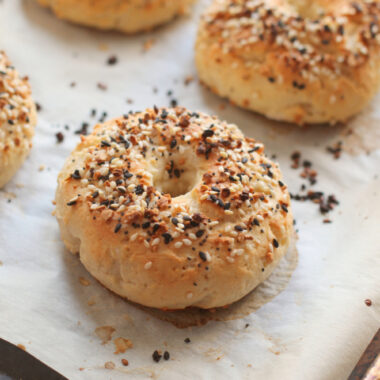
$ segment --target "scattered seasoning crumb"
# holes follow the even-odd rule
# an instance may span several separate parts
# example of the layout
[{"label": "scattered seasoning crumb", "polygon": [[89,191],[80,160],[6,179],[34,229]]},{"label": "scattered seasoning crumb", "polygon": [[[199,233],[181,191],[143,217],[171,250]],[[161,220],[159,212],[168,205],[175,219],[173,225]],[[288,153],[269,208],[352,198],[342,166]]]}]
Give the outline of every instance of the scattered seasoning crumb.
[{"label": "scattered seasoning crumb", "polygon": [[4,265],[3,264],[3,263],[0,259],[0,266]]},{"label": "scattered seasoning crumb", "polygon": [[144,42],[143,47],[143,51],[145,52],[149,51],[152,47],[155,41],[154,39],[148,39],[148,40]]},{"label": "scattered seasoning crumb", "polygon": [[64,136],[62,132],[57,132],[55,136],[56,136],[57,143],[62,143],[64,140]]},{"label": "scattered seasoning crumb", "polygon": [[45,164],[44,166],[43,164],[39,166],[38,171],[40,171],[40,172],[44,170],[45,168]]},{"label": "scattered seasoning crumb", "polygon": [[87,122],[83,122],[80,129],[79,129],[75,131],[74,130],[74,134],[86,135],[88,134],[88,130],[89,124]]},{"label": "scattered seasoning crumb", "polygon": [[107,86],[107,85],[101,82],[99,82],[98,81],[97,86],[100,90],[106,91],[108,87]]},{"label": "scattered seasoning crumb", "polygon": [[107,60],[107,64],[110,65],[115,65],[118,61],[118,60],[117,56],[114,55],[110,56]]},{"label": "scattered seasoning crumb", "polygon": [[123,358],[122,360],[121,358],[121,362],[124,366],[128,366],[129,364],[128,360]]},{"label": "scattered seasoning crumb", "polygon": [[161,360],[162,356],[157,350],[155,350],[152,355],[153,360],[158,363]]},{"label": "scattered seasoning crumb", "polygon": [[327,147],[327,151],[332,154],[335,159],[339,159],[341,155],[342,151],[342,147],[343,145],[342,141],[339,141],[331,147]]},{"label": "scattered seasoning crumb", "polygon": [[111,361],[109,361],[105,363],[104,366],[107,370],[108,369],[113,370],[115,368],[115,364]]},{"label": "scattered seasoning crumb", "polygon": [[26,351],[26,349],[25,345],[21,344],[18,344],[17,347],[25,351]]},{"label": "scattered seasoning crumb", "polygon": [[132,100],[134,99],[128,98],[127,100],[127,104],[133,104],[134,101]]},{"label": "scattered seasoning crumb", "polygon": [[190,338],[187,338],[183,341],[188,344],[189,343],[191,342]]},{"label": "scattered seasoning crumb", "polygon": [[245,328],[248,328],[250,326],[249,323],[246,323],[245,326]]},{"label": "scattered seasoning crumb", "polygon": [[70,87],[72,87],[72,88],[76,86],[76,81],[75,83],[74,81],[70,83]]},{"label": "scattered seasoning crumb", "polygon": [[194,77],[191,75],[187,76],[186,76],[184,80],[185,87],[186,86],[188,86],[192,81],[193,83]]},{"label": "scattered seasoning crumb", "polygon": [[90,284],[90,282],[86,279],[82,277],[81,278],[80,276],[79,281],[81,284],[81,285],[85,286],[89,286]]},{"label": "scattered seasoning crumb", "polygon": [[323,220],[323,223],[328,224],[332,223],[332,221],[330,219],[326,218]]},{"label": "scattered seasoning crumb", "polygon": [[113,333],[117,330],[111,326],[101,326],[97,328],[94,331],[98,338],[102,341],[102,345],[104,345],[109,342],[112,338]]},{"label": "scattered seasoning crumb", "polygon": [[42,106],[39,104],[41,103],[35,102],[37,112],[40,112],[42,110]]},{"label": "scattered seasoning crumb", "polygon": [[372,306],[372,301],[370,299],[366,299],[365,302],[365,303],[368,307]]},{"label": "scattered seasoning crumb", "polygon": [[163,356],[166,361],[170,359],[170,353],[167,351],[165,351]]},{"label": "scattered seasoning crumb", "polygon": [[114,354],[125,353],[128,349],[133,348],[133,344],[132,341],[129,340],[121,337],[119,337],[115,339],[114,338],[115,350]]}]

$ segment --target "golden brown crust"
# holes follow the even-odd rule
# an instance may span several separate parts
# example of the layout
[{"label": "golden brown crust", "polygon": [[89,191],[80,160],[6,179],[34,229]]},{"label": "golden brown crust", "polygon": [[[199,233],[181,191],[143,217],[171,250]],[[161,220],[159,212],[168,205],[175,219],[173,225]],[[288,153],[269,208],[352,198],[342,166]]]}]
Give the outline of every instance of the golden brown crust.
[{"label": "golden brown crust", "polygon": [[118,30],[127,33],[134,33],[151,29],[156,26],[166,23],[176,16],[184,13],[195,0],[79,0],[36,0],[42,5],[51,8],[57,17],[76,23],[105,30]]},{"label": "golden brown crust", "polygon": [[97,125],[92,134],[84,138],[67,160],[59,176],[56,197],[56,215],[60,225],[63,240],[70,251],[80,253],[81,260],[92,275],[114,292],[135,302],[156,308],[179,309],[191,306],[210,308],[229,304],[243,297],[267,277],[287,250],[291,236],[292,222],[289,194],[281,179],[279,168],[264,156],[264,147],[253,139],[245,138],[237,127],[201,113],[192,113],[180,107],[173,109],[151,109]]},{"label": "golden brown crust", "polygon": [[32,145],[32,139],[36,122],[36,113],[35,106],[31,98],[31,90],[27,78],[21,78],[13,66],[4,52],[0,50],[0,189],[9,181],[24,161],[29,152]]},{"label": "golden brown crust", "polygon": [[378,90],[380,83],[380,2],[360,0],[355,2],[339,0],[317,0],[312,2],[299,0],[215,0],[203,16],[199,29],[196,47],[196,62],[201,80],[215,92],[242,107],[262,113],[270,118],[302,124],[345,121],[364,107]]}]

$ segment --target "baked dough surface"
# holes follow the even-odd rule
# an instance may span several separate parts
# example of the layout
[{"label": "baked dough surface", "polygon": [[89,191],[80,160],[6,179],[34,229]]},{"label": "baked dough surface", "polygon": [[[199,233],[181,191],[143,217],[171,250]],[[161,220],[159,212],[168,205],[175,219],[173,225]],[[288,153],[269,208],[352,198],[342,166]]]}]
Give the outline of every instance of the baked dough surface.
[{"label": "baked dough surface", "polygon": [[90,273],[112,291],[142,305],[164,309],[182,309],[189,306],[210,308],[227,305],[240,299],[267,278],[287,250],[292,236],[292,217],[289,194],[278,167],[264,155],[264,146],[253,139],[244,137],[236,125],[221,121],[217,118],[178,107],[173,109],[150,109],[96,125],[92,134],[84,138],[68,158],[59,176],[56,197],[56,214],[65,246],[73,253],[79,252],[81,261]]},{"label": "baked dough surface", "polygon": [[297,123],[329,123],[344,122],[364,108],[378,90],[380,83],[380,1],[308,0],[215,0],[204,14],[200,23],[196,45],[196,63],[201,81],[218,95],[228,98],[237,105],[260,113],[272,119]]},{"label": "baked dough surface", "polygon": [[134,33],[151,29],[159,25],[166,23],[178,15],[184,14],[195,0],[36,0],[42,5],[51,9],[59,18],[83,25],[93,27],[104,30],[117,30],[126,33]]},{"label": "baked dough surface", "polygon": [[30,87],[27,78],[21,78],[13,66],[4,52],[0,50],[0,188],[4,186],[13,176],[22,164],[27,156],[32,146],[32,138],[34,134],[34,127],[36,123],[36,112],[35,105],[32,100]]}]

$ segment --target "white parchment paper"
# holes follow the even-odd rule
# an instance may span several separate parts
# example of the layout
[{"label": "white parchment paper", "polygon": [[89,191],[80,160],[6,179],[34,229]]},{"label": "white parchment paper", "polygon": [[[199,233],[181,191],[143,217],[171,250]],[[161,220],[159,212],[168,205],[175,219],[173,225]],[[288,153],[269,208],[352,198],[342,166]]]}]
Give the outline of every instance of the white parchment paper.
[{"label": "white parchment paper", "polygon": [[[23,344],[29,352],[71,379],[120,379],[124,378],[191,379],[346,379],[380,324],[380,207],[379,190],[380,152],[379,147],[380,97],[362,114],[345,127],[311,127],[306,129],[275,123],[227,104],[198,84],[193,61],[193,48],[198,17],[207,1],[200,1],[190,15],[148,34],[130,37],[115,33],[104,33],[61,22],[33,1],[3,0],[0,4],[0,48],[5,50],[19,71],[30,76],[34,97],[42,106],[31,155],[17,175],[0,194],[0,336],[16,344]],[[264,142],[270,155],[275,153],[291,191],[297,193],[303,181],[298,170],[291,169],[290,154],[297,149],[303,158],[311,160],[318,173],[318,182],[313,188],[337,195],[340,205],[328,216],[334,223],[325,225],[317,206],[311,203],[293,202],[293,210],[297,221],[299,264],[285,290],[261,308],[243,319],[225,322],[211,322],[201,327],[178,329],[121,300],[100,286],[84,269],[77,258],[66,251],[60,240],[57,223],[51,215],[57,175],[65,159],[80,138],[73,133],[85,121],[93,125],[104,110],[111,117],[119,116],[131,109],[140,110],[153,105],[168,105],[172,98],[190,109],[208,112],[239,125],[246,134]],[[93,330],[102,326],[112,326],[115,330],[111,338],[123,337],[132,341],[134,348],[116,356],[113,341],[103,345]],[[345,151],[337,161],[325,149],[342,140]],[[170,351],[171,360],[154,363],[151,356],[155,349]],[[60,130],[66,135],[64,142],[57,145],[55,135]],[[106,62],[111,55],[118,56],[118,64],[109,67]],[[105,369],[104,364],[110,360],[115,364],[115,370]],[[186,86],[183,80],[191,75],[196,79]],[[121,365],[121,358],[129,359],[129,367]],[[365,306],[364,299],[372,299],[372,307]],[[91,108],[97,109],[97,117],[90,117]],[[107,90],[98,89],[98,83],[105,84]],[[188,336],[192,343],[183,343]]]}]

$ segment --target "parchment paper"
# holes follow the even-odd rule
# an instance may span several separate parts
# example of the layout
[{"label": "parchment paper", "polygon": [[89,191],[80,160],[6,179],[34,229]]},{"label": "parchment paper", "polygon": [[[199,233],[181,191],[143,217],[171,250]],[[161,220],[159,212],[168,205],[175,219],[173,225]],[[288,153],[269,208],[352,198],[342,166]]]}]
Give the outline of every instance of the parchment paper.
[{"label": "parchment paper", "polygon": [[[380,148],[379,144],[380,100],[379,95],[369,108],[345,127],[316,126],[305,129],[273,122],[228,104],[199,85],[193,62],[193,47],[198,17],[207,1],[200,1],[190,15],[148,34],[129,37],[115,33],[104,33],[61,22],[33,1],[3,0],[0,4],[0,48],[4,49],[20,72],[30,76],[34,97],[42,106],[32,152],[24,166],[0,194],[0,337],[25,346],[26,350],[71,379],[120,379],[124,378],[191,379],[346,379],[380,324],[380,235],[379,228],[380,212],[379,189]],[[286,288],[268,303],[244,318],[230,321],[212,321],[201,327],[179,329],[116,297],[99,285],[84,269],[76,257],[66,252],[60,240],[57,223],[51,215],[57,175],[67,156],[80,139],[74,133],[84,121],[94,124],[105,110],[111,118],[131,110],[141,110],[154,104],[167,106],[174,97],[181,104],[193,110],[201,110],[238,124],[246,134],[264,142],[269,155],[275,154],[292,192],[297,193],[303,182],[299,170],[291,169],[290,154],[297,149],[318,171],[318,183],[312,188],[336,195],[341,204],[327,216],[333,223],[325,224],[316,204],[309,202],[293,202],[293,209],[297,222],[299,263]],[[134,347],[116,356],[113,340],[120,337],[131,340]],[[343,142],[343,155],[337,161],[325,149],[339,141]],[[104,344],[94,331],[101,326],[110,326],[103,331],[115,329],[109,342]],[[170,361],[152,362],[153,350],[170,351]],[[60,131],[66,136],[62,144],[57,144],[55,134]],[[107,58],[117,55],[117,65],[106,65]],[[114,362],[115,369],[105,369],[105,362]],[[129,366],[122,366],[121,358],[129,360]],[[96,118],[89,115],[92,108],[97,110]],[[372,307],[365,304],[365,299],[372,299]]]}]

